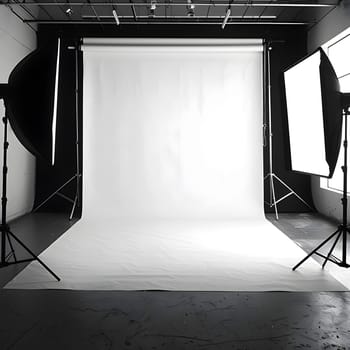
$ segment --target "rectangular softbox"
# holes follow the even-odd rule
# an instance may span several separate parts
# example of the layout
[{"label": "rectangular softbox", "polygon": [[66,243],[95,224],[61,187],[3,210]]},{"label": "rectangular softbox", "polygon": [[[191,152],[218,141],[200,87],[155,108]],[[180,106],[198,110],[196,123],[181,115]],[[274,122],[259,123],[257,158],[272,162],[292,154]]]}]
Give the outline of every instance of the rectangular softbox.
[{"label": "rectangular softbox", "polygon": [[339,152],[341,138],[342,116],[341,95],[338,80],[334,70],[327,56],[321,48],[317,51],[293,65],[284,72],[284,81],[286,101],[286,108],[290,161],[290,170],[327,177],[332,177],[336,164]]}]

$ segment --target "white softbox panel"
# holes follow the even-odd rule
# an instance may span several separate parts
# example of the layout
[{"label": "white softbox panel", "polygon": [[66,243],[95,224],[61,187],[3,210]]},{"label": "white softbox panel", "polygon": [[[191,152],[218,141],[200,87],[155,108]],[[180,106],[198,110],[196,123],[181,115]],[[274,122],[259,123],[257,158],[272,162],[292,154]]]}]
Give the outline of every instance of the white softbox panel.
[{"label": "white softbox panel", "polygon": [[325,137],[321,88],[320,65],[321,61],[320,52],[319,51],[307,58],[284,73],[286,97],[288,116],[289,137],[291,156],[291,164],[293,170],[313,174],[318,174],[322,176],[328,176],[330,171],[329,166],[326,160],[325,143]]}]

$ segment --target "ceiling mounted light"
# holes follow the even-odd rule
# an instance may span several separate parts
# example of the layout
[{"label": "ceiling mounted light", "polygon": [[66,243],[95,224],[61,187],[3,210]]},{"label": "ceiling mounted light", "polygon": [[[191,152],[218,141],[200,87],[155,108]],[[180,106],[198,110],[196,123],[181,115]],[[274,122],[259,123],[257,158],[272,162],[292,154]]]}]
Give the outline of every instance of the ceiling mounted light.
[{"label": "ceiling mounted light", "polygon": [[114,18],[117,25],[119,26],[120,24],[119,18],[115,9],[113,9],[112,13]]},{"label": "ceiling mounted light", "polygon": [[68,16],[72,16],[72,15],[74,11],[73,12],[72,8],[68,7],[65,12]]},{"label": "ceiling mounted light", "polygon": [[148,16],[152,18],[155,17],[155,12],[157,5],[156,0],[151,0],[151,3],[149,8],[149,12]]},{"label": "ceiling mounted light", "polygon": [[[224,19],[222,23],[221,28],[224,29],[231,15],[231,6],[233,2],[233,0],[230,0],[229,4],[228,5]],[[247,6],[249,5],[250,1],[248,0]]]},{"label": "ceiling mounted light", "polygon": [[221,28],[224,29],[228,21],[231,14],[231,12],[230,5],[228,9],[227,9],[225,17],[222,23]]},{"label": "ceiling mounted light", "polygon": [[187,16],[192,17],[196,14],[194,12],[195,6],[196,5],[192,3],[192,0],[187,0]]},{"label": "ceiling mounted light", "polygon": [[154,11],[155,11],[156,7],[156,0],[152,0],[151,3],[150,9]]}]

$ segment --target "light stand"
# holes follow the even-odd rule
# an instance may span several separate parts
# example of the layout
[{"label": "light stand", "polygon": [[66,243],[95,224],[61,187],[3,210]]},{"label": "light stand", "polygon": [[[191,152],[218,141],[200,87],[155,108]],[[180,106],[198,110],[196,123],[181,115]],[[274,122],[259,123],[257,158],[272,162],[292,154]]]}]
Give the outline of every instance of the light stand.
[{"label": "light stand", "polygon": [[[71,203],[72,203],[72,208],[70,213],[69,220],[72,220],[74,214],[76,209],[80,206],[80,180],[81,176],[80,163],[80,157],[79,122],[79,70],[78,62],[79,46],[77,42],[76,46],[68,47],[69,50],[75,50],[75,132],[76,140],[75,138],[76,152],[76,165],[75,174],[62,185],[54,192],[33,209],[33,212],[37,211],[41,207],[45,204],[52,198],[56,195],[61,197]],[[75,195],[73,199],[61,193],[62,188],[63,189],[74,180],[76,181]]]},{"label": "light stand", "polygon": [[[3,119],[4,128],[3,149],[3,166],[2,189],[2,193],[1,204],[2,208],[1,215],[1,223],[0,227],[1,237],[1,254],[0,269],[7,266],[25,262],[38,261],[58,282],[61,279],[44,263],[17,237],[14,234],[11,230],[7,222],[7,176],[8,171],[7,160],[7,153],[9,145],[8,140],[8,120],[6,104],[6,98],[0,93],[0,98],[4,99],[5,111],[5,116]],[[15,241],[30,254],[33,258],[18,260],[16,256],[15,251],[11,239]],[[10,249],[9,253],[7,253],[6,248],[6,241],[8,242]],[[4,85],[1,83],[0,92],[2,93],[5,89]],[[12,256],[15,261],[8,261]]]},{"label": "light stand", "polygon": [[[274,207],[275,211],[276,219],[279,220],[277,204],[292,195],[296,196],[299,200],[312,210],[314,209],[300,196],[289,186],[282,180],[273,172],[273,141],[272,124],[271,101],[271,76],[270,57],[270,53],[272,49],[271,45],[269,43],[265,43],[265,49],[264,47],[265,56],[265,75],[267,82],[267,90],[266,94],[267,100],[268,129],[268,134],[269,142],[268,140],[269,154],[269,170],[268,174],[264,177],[264,181],[268,180],[269,190],[269,195],[270,197],[268,203],[266,200],[265,202],[270,208]],[[276,196],[275,185],[274,180],[276,180],[284,187],[289,191],[287,194],[276,200]],[[266,128],[266,122],[264,125],[264,131]]]},{"label": "light stand", "polygon": [[[342,223],[338,227],[338,229],[327,238],[313,250],[303,259],[299,263],[293,267],[294,271],[310,257],[314,254],[321,257],[325,259],[322,265],[323,269],[328,261],[332,262],[342,267],[348,268],[350,266],[347,262],[347,236],[350,232],[348,225],[347,214],[348,203],[347,194],[347,157],[348,149],[347,126],[347,119],[350,114],[350,107],[348,106],[343,108],[344,130],[344,140],[343,144],[344,154],[344,162],[342,167],[343,175],[343,189],[342,200],[341,198],[343,212],[342,213]],[[332,254],[340,238],[342,238],[342,258],[340,259],[336,257]],[[333,238],[335,239],[331,248],[326,256],[317,251]],[[344,95],[348,97],[348,93]]]}]

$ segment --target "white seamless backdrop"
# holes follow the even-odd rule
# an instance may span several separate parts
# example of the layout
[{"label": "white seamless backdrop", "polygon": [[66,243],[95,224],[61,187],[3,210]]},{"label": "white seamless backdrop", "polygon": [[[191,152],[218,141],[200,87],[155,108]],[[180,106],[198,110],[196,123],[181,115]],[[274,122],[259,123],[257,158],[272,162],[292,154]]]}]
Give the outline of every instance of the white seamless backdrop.
[{"label": "white seamless backdrop", "polygon": [[219,49],[210,46],[188,47],[140,46],[136,47],[120,46],[102,50],[99,46],[88,47],[84,55],[84,217],[103,216],[125,218],[220,219],[261,217],[263,213],[262,152],[262,51],[251,46]]}]

